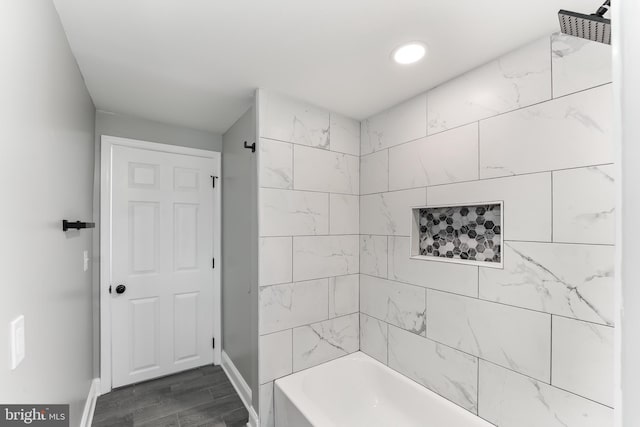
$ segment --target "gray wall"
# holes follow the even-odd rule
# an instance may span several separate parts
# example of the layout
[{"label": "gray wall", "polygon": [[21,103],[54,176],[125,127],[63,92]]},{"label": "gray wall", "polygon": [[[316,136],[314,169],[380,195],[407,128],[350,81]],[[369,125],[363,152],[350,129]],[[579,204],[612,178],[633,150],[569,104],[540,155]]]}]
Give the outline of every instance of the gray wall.
[{"label": "gray wall", "polygon": [[637,24],[640,14],[640,4],[632,0],[624,0],[615,3],[613,20],[621,24],[613,26],[614,42],[618,47],[614,52],[614,85],[617,111],[616,118],[620,143],[617,147],[617,161],[621,162],[621,184],[617,188],[618,203],[623,202],[617,217],[617,240],[620,244],[617,267],[622,268],[619,277],[621,292],[618,299],[621,318],[621,335],[617,337],[618,351],[621,355],[621,382],[618,396],[622,411],[617,411],[618,417],[616,426],[634,427],[640,425],[640,384],[638,380],[640,376],[640,343],[638,339],[638,325],[640,325],[640,288],[638,284],[640,274],[639,253],[636,241],[640,236],[640,230],[634,222],[640,213],[640,195],[638,191],[640,172],[637,165],[640,158],[640,123],[637,119],[640,103],[640,59],[636,53],[640,47],[640,29]]},{"label": "gray wall", "polygon": [[257,311],[257,210],[257,173],[256,154],[243,147],[244,140],[253,143],[256,137],[256,117],[255,108],[251,107],[223,136],[222,177],[223,188],[222,217],[223,238],[222,245],[223,260],[222,279],[223,334],[223,348],[252,390],[253,407],[258,408],[258,347],[257,332],[258,328]]},{"label": "gray wall", "polygon": [[[71,403],[71,425],[78,425],[92,378],[91,271],[83,272],[83,250],[91,250],[93,231],[61,232],[62,218],[90,220],[92,215],[94,118],[95,110],[71,51],[53,5],[50,1],[23,0],[0,2],[0,53],[2,60],[0,71],[0,140],[3,148],[0,157],[0,193],[2,197],[0,220],[4,227],[0,249],[0,282],[3,286],[0,307],[0,403]],[[26,358],[15,371],[9,370],[8,323],[21,313],[26,317]]]},{"label": "gray wall", "polygon": [[106,135],[127,138],[220,152],[222,144],[222,139],[221,135],[163,123],[136,117],[97,110],[95,116],[95,172],[93,180],[94,189],[93,210],[93,216],[96,226],[94,233],[93,251],[94,255],[93,278],[93,296],[92,296],[94,316],[93,322],[94,340],[93,346],[94,350],[94,376],[99,378],[100,364],[99,295],[100,242],[99,238],[100,226],[100,173],[101,151],[101,136]]}]

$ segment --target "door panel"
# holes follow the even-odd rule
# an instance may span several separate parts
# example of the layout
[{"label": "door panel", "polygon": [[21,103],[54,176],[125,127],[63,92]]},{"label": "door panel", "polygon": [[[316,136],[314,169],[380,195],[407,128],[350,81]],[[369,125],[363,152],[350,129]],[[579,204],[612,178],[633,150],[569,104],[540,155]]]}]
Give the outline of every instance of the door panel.
[{"label": "door panel", "polygon": [[117,387],[169,374],[213,362],[212,340],[213,336],[214,302],[212,261],[214,242],[219,237],[213,235],[214,189],[206,184],[216,167],[214,159],[120,146],[112,146],[111,197],[111,283],[114,290],[119,283],[126,286],[125,293],[111,293],[112,361],[113,386]]}]

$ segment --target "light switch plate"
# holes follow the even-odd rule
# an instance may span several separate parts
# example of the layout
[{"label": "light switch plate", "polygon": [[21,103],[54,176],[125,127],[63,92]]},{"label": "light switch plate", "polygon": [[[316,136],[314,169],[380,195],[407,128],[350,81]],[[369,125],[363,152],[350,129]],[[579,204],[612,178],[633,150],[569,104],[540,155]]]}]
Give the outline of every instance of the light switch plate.
[{"label": "light switch plate", "polygon": [[22,315],[13,320],[10,325],[10,337],[11,341],[10,345],[11,351],[11,368],[12,370],[16,369],[25,357],[25,325],[24,316]]},{"label": "light switch plate", "polygon": [[89,265],[89,257],[88,252],[89,251],[85,250],[83,252],[83,266],[85,273],[88,269]]}]

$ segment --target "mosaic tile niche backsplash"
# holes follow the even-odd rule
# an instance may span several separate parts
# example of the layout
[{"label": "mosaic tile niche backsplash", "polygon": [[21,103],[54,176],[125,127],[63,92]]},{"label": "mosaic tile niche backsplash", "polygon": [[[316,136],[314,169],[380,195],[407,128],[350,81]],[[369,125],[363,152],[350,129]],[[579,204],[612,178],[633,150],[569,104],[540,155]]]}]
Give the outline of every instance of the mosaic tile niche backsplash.
[{"label": "mosaic tile niche backsplash", "polygon": [[420,255],[425,256],[495,263],[501,263],[501,204],[482,204],[477,205],[449,207],[423,208],[419,209],[419,223]]}]

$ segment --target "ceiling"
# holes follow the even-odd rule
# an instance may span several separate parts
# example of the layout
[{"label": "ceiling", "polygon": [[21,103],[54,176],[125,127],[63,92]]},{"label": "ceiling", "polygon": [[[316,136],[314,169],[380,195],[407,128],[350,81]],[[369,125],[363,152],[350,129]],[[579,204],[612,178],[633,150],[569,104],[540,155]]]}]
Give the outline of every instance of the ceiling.
[{"label": "ceiling", "polygon": [[[217,133],[225,132],[249,106],[255,88],[275,90],[358,119],[363,119],[413,95],[417,94],[536,38],[558,30],[556,14],[559,8],[587,12],[593,12],[602,0],[478,1],[474,0],[195,0],[54,0],[70,43],[96,108]],[[390,60],[391,51],[400,44],[414,40],[425,41],[429,48],[428,58],[414,66],[398,66]]]}]

